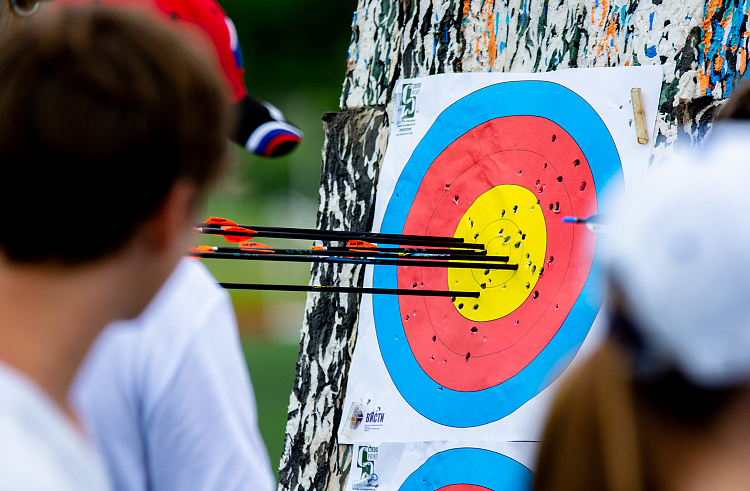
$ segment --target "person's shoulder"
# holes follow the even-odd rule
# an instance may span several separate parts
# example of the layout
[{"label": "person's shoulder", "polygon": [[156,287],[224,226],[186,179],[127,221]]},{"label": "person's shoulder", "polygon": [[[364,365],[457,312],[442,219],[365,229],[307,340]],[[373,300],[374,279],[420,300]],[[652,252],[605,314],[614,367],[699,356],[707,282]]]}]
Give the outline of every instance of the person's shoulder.
[{"label": "person's shoulder", "polygon": [[163,389],[163,385],[183,363],[183,359],[203,332],[210,330],[215,333],[236,330],[236,323],[232,303],[226,291],[218,285],[216,280],[202,263],[184,258],[147,309],[136,322],[136,329],[130,329],[134,344],[132,352],[128,355],[137,367],[137,371],[153,382],[158,379],[156,394]]},{"label": "person's shoulder", "polygon": [[192,291],[195,295],[206,296],[213,298],[220,297],[225,293],[224,289],[219,286],[216,280],[202,262],[184,258],[178,264],[173,273],[163,288],[167,297],[171,298],[177,295],[183,295]]},{"label": "person's shoulder", "polygon": [[158,329],[163,330],[168,326],[175,326],[184,334],[188,334],[190,327],[200,324],[203,319],[217,309],[231,308],[231,303],[225,290],[218,285],[217,281],[210,273],[204,265],[197,261],[183,259],[142,316],[143,327],[148,330]]},{"label": "person's shoulder", "polygon": [[[109,418],[116,413],[122,422],[127,418],[147,418],[179,371],[184,369],[186,358],[193,356],[194,348],[209,329],[213,333],[236,331],[236,324],[232,304],[226,291],[220,287],[205,266],[196,261],[183,259],[143,313],[135,320],[119,321],[109,325],[95,342],[79,372],[72,394],[79,410],[92,412],[107,408],[100,416]],[[113,428],[115,424],[107,420],[108,428]]]},{"label": "person's shoulder", "polygon": [[[155,379],[161,381],[155,385],[161,388],[178,368],[186,352],[202,330],[209,328],[234,328],[235,322],[232,304],[226,291],[220,287],[205,266],[196,261],[183,259],[143,313],[134,320],[117,322],[108,326],[96,342],[88,358],[96,359],[97,370],[115,371],[120,376],[137,375],[136,385],[153,384]],[[87,371],[91,371],[87,363]]]}]

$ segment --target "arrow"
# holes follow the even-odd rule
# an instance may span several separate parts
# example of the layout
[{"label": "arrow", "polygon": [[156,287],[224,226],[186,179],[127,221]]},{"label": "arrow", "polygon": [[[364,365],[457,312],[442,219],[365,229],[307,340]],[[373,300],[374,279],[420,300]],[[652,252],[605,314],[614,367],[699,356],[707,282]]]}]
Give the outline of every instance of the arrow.
[{"label": "arrow", "polygon": [[336,293],[382,294],[400,295],[423,296],[462,297],[479,298],[480,294],[479,292],[433,290],[372,288],[354,287],[326,286],[286,285],[264,284],[226,283],[219,283],[223,288],[230,289],[260,290],[281,291],[325,292]]},{"label": "arrow", "polygon": [[253,230],[249,229],[245,227],[229,226],[224,226],[220,228],[223,231],[219,234],[218,232],[216,235],[223,235],[226,241],[230,243],[237,243],[245,241],[246,239],[254,237],[257,233]]},{"label": "arrow", "polygon": [[313,246],[312,250],[346,251],[367,251],[384,252],[397,254],[419,253],[442,254],[451,254],[458,253],[475,257],[483,257],[487,255],[486,250],[464,249],[460,246],[452,248],[400,247],[402,248],[363,248],[341,247],[325,247]]},{"label": "arrow", "polygon": [[288,255],[261,253],[232,253],[210,252],[188,252],[187,256],[209,259],[227,259],[273,261],[296,262],[338,263],[407,266],[432,267],[445,267],[467,269],[479,269],[488,270],[492,269],[503,270],[518,270],[518,264],[485,264],[477,262],[462,262],[404,259],[350,258]]},{"label": "arrow", "polygon": [[563,223],[577,223],[584,224],[591,231],[595,233],[601,233],[606,231],[606,227],[607,221],[605,217],[601,215],[596,214],[591,216],[587,218],[583,218],[568,216],[562,218]]},{"label": "arrow", "polygon": [[472,249],[484,249],[484,245],[476,244],[465,244],[463,238],[449,237],[391,234],[386,234],[370,232],[361,232],[326,230],[298,228],[238,225],[232,221],[216,217],[212,217],[204,223],[196,224],[196,232],[218,235],[229,235],[220,230],[225,227],[237,227],[247,229],[254,233],[245,237],[255,237],[301,239],[328,241],[347,241],[351,239],[367,239],[377,243],[389,244],[422,245],[426,246],[453,247],[457,246]]},{"label": "arrow", "polygon": [[[195,233],[214,235],[219,235],[232,238],[231,242],[237,242],[254,237],[277,238],[310,240],[333,241],[347,241],[348,237],[337,237],[330,234],[263,231],[241,227],[232,227],[232,230],[224,230],[217,228],[198,227],[193,229]],[[471,249],[484,250],[484,244],[477,244],[463,243],[463,239],[448,238],[450,241],[432,240],[438,237],[432,237],[424,236],[419,239],[411,239],[410,236],[397,236],[399,237],[374,238],[373,240],[378,243],[402,245],[416,245],[442,247],[457,247]]]},{"label": "arrow", "polygon": [[402,252],[402,249],[380,249],[372,250],[364,249],[354,250],[343,248],[339,250],[311,249],[278,249],[267,246],[261,247],[248,247],[240,243],[240,247],[199,246],[195,252],[202,252],[209,253],[213,252],[230,254],[247,252],[254,253],[271,253],[294,256],[354,257],[395,258],[413,258],[480,261],[497,262],[509,262],[509,256],[489,256],[485,254],[471,253],[433,253],[428,249],[422,249],[418,252]]}]

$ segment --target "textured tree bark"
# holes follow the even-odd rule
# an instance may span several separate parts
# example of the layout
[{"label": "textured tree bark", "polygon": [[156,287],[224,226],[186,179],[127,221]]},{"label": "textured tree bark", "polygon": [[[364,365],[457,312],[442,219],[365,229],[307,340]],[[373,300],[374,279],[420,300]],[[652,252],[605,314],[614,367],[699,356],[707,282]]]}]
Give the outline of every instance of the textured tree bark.
[{"label": "textured tree bark", "polygon": [[[385,152],[388,130],[387,110],[397,79],[449,72],[539,72],[565,68],[657,64],[664,65],[664,78],[660,98],[653,161],[667,154],[676,142],[693,145],[707,135],[715,111],[746,71],[749,40],[745,0],[581,0],[359,0],[352,27],[353,32],[339,113],[324,116],[326,130],[318,226],[367,231],[372,223],[379,165]],[[309,489],[335,491],[343,488],[351,459],[344,447],[337,445],[336,438],[348,369],[356,338],[359,298],[352,295],[309,295],[294,389],[291,399],[284,454],[282,458],[279,489]],[[322,284],[362,284],[360,268],[314,266],[312,282]]]},{"label": "textured tree bark", "polygon": [[[342,488],[347,474],[344,468],[347,457],[346,447],[336,444],[336,430],[341,417],[347,373],[356,338],[360,295],[317,293],[308,296],[294,388],[291,396],[284,451],[281,462],[279,489],[319,490]],[[384,154],[387,138],[388,123],[383,107],[375,106],[323,115],[326,137],[323,155],[320,204],[317,222],[319,228],[342,230],[368,230],[372,227],[374,198],[380,163]],[[317,264],[312,267],[311,284],[351,286],[362,286],[364,269],[360,266],[339,264]]]}]

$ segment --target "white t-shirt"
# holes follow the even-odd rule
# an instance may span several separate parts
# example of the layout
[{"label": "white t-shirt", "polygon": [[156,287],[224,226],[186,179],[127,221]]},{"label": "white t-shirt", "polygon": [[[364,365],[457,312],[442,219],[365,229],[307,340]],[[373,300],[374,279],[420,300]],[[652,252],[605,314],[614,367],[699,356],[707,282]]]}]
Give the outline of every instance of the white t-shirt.
[{"label": "white t-shirt", "polygon": [[78,374],[71,393],[71,399],[85,426],[103,453],[116,489],[126,491],[202,490],[243,490],[272,491],[276,487],[266,450],[258,431],[255,401],[239,339],[234,312],[228,296],[201,263],[184,259],[142,315],[133,321],[113,323],[106,328],[95,342]]},{"label": "white t-shirt", "polygon": [[0,491],[106,491],[110,488],[104,465],[94,449],[70,422],[59,407],[28,378],[0,362]]}]

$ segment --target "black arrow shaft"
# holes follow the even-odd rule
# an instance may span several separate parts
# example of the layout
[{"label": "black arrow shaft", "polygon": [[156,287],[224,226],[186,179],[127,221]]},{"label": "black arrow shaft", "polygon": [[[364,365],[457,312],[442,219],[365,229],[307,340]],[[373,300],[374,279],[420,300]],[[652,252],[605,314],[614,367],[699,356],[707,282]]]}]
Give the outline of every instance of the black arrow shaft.
[{"label": "black arrow shaft", "polygon": [[[196,232],[204,234],[215,235],[245,237],[251,238],[256,237],[310,240],[331,241],[348,241],[350,238],[319,233],[302,233],[270,231],[263,231],[259,230],[255,233],[226,231],[216,228],[205,227],[195,228]],[[432,237],[424,236],[417,236],[417,238],[411,239],[406,236],[397,236],[395,237],[372,238],[370,239],[377,243],[401,245],[416,245],[442,247],[458,247],[472,249],[483,250],[485,245],[479,244],[472,244],[464,243],[463,239],[449,238],[438,238],[442,240],[432,240]]]},{"label": "black arrow shaft", "polygon": [[328,250],[294,249],[266,249],[260,248],[256,250],[233,247],[216,247],[215,253],[253,253],[251,254],[273,253],[286,255],[309,256],[344,257],[402,258],[440,259],[457,260],[470,260],[496,262],[507,262],[510,256],[490,256],[473,253],[469,254],[457,253],[438,254],[429,252],[403,252],[399,249],[394,249],[390,251],[382,250]]},{"label": "black arrow shaft", "polygon": [[442,254],[452,254],[456,253],[477,256],[484,256],[487,254],[486,250],[465,249],[462,245],[458,245],[451,248],[413,247],[387,248],[373,247],[375,248],[365,247],[324,247],[323,250],[336,251],[371,251],[393,253],[419,253]]},{"label": "black arrow shaft", "polygon": [[498,264],[494,263],[488,264],[476,262],[461,262],[405,259],[341,258],[306,256],[298,256],[262,253],[257,254],[251,253],[220,253],[188,252],[188,256],[211,259],[257,260],[262,261],[297,262],[338,263],[407,266],[455,268],[468,269],[477,269],[518,270],[518,264]]},{"label": "black arrow shaft", "polygon": [[322,286],[292,285],[258,284],[234,283],[218,283],[224,288],[232,289],[279,291],[323,292],[340,293],[381,294],[421,296],[430,296],[479,298],[479,292],[453,291],[411,289],[364,288],[358,287]]},{"label": "black arrow shaft", "polygon": [[[463,243],[463,238],[398,234],[389,234],[373,232],[342,231],[334,230],[327,230],[304,228],[280,227],[253,225],[237,225],[235,226],[246,228],[260,232],[271,232],[301,234],[312,234],[338,238],[341,240],[364,239],[409,239],[413,244],[415,240],[445,242]],[[211,228],[220,229],[222,225],[216,224],[199,223],[194,226],[201,228]],[[345,236],[347,239],[340,239]]]}]

